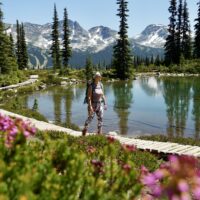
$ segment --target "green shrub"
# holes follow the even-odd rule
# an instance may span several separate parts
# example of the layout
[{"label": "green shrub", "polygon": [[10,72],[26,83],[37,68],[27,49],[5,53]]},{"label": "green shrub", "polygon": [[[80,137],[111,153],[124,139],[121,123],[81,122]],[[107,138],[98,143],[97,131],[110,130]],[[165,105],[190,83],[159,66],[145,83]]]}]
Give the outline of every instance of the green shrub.
[{"label": "green shrub", "polygon": [[[123,152],[126,154],[126,158],[123,162],[119,163],[116,156],[118,152],[117,152],[116,148],[122,151],[121,146],[117,142],[111,143],[104,137],[96,137],[92,136],[87,138],[60,137],[52,139],[48,138],[48,133],[42,133],[43,140],[32,139],[26,144],[16,146],[13,150],[5,148],[4,143],[0,142],[0,168],[1,172],[0,181],[1,185],[0,190],[0,195],[2,199],[67,199],[71,200],[78,199],[92,200],[95,199],[101,200],[122,199],[134,199],[138,196],[142,186],[138,181],[140,173],[137,170],[136,163],[128,159],[127,154],[134,154],[134,152]],[[95,148],[96,152],[89,151],[89,148]],[[91,145],[97,145],[92,147]]]},{"label": "green shrub", "polygon": [[18,70],[18,71],[13,72],[10,74],[2,75],[1,73],[0,78],[0,87],[2,87],[10,85],[19,83],[24,81],[28,79],[27,78],[22,71]]}]

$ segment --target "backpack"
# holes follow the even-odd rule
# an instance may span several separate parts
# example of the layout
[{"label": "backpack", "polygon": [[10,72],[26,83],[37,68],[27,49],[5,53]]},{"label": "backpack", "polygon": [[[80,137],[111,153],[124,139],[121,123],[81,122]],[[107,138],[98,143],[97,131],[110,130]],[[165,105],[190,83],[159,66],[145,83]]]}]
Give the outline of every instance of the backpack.
[{"label": "backpack", "polygon": [[[85,97],[84,100],[84,104],[88,104],[88,95],[89,87],[92,86],[92,94],[94,91],[96,86],[95,85],[93,81],[88,81],[86,87]],[[103,86],[101,82],[100,85],[101,83],[101,88],[103,91]]]}]

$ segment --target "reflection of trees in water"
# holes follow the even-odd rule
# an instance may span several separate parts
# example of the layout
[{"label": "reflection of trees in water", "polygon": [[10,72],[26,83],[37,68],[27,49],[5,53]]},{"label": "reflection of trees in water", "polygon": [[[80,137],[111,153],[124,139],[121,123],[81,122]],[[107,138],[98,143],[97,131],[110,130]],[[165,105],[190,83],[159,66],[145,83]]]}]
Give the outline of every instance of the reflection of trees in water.
[{"label": "reflection of trees in water", "polygon": [[73,88],[70,87],[66,92],[65,97],[65,105],[66,119],[65,124],[66,122],[66,127],[70,127],[71,125],[71,114],[72,102],[74,94],[73,92]]},{"label": "reflection of trees in water", "polygon": [[131,105],[133,99],[132,88],[133,87],[132,82],[115,82],[117,83],[113,83],[113,90],[115,98],[114,106],[114,110],[118,115],[119,119],[119,123],[120,133],[125,135],[126,133],[127,135],[128,127],[128,121],[129,109]]},{"label": "reflection of trees in water", "polygon": [[85,84],[83,85],[81,85],[70,87],[70,90],[74,91],[73,92],[73,99],[71,100],[75,99],[80,102],[83,102],[84,100],[85,95],[84,97],[85,94],[86,86]]},{"label": "reflection of trees in water", "polygon": [[183,79],[167,78],[163,80],[163,94],[167,108],[168,125],[167,132],[169,137],[180,136],[184,137],[184,132],[188,115],[190,98],[190,94],[192,81],[189,79],[181,78]]},{"label": "reflection of trees in water", "polygon": [[161,83],[160,79],[156,79],[155,77],[143,77],[138,81],[140,81],[140,85],[144,92],[149,96],[156,96],[156,94],[160,93],[162,90]]},{"label": "reflection of trees in water", "polygon": [[54,112],[54,117],[55,121],[57,124],[61,124],[61,106],[62,98],[61,91],[57,88],[52,91],[53,92],[52,97],[53,95]]},{"label": "reflection of trees in water", "polygon": [[[72,102],[74,98],[78,98],[78,100],[81,96],[82,95],[80,91],[79,90],[78,92],[76,87],[71,87],[63,88],[65,87],[61,87],[59,88],[55,88],[53,91],[54,110],[55,120],[56,123],[69,128],[78,129],[78,126],[72,123],[71,119],[72,115]],[[64,106],[65,110],[63,111],[61,111],[62,101],[64,101]],[[65,114],[65,120],[66,121],[62,122],[61,115],[64,114]]]},{"label": "reflection of trees in water", "polygon": [[193,109],[192,113],[194,117],[195,129],[195,139],[199,139],[200,129],[200,81],[196,79],[193,84]]}]

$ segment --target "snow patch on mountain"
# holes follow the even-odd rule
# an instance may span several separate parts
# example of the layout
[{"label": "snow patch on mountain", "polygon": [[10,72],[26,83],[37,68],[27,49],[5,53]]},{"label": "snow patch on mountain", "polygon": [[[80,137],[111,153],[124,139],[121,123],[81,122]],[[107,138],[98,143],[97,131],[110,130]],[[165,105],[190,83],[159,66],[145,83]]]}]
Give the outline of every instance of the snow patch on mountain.
[{"label": "snow patch on mountain", "polygon": [[[81,51],[86,52],[97,53],[101,51],[114,44],[118,37],[118,32],[107,27],[101,26],[97,26],[87,30],[81,27],[79,23],[75,21],[69,20],[69,27],[71,34],[70,33],[71,46],[74,51]],[[167,27],[163,25],[157,25],[153,24],[148,26],[147,26],[143,32],[132,39],[133,41],[132,45],[140,45],[144,47],[161,48],[164,46],[168,32],[167,31]],[[46,50],[50,49],[52,43],[51,40],[51,33],[52,23],[49,23],[42,25],[28,23],[24,23],[24,26],[26,34],[26,41],[32,45],[42,49],[46,49]],[[8,25],[7,33],[13,33],[14,38],[16,41],[16,25]],[[59,21],[60,42],[63,37],[63,21]]]},{"label": "snow patch on mountain", "polygon": [[156,48],[163,48],[166,41],[166,38],[168,34],[167,26],[161,25],[157,25],[154,24],[147,26],[143,32],[135,37],[134,39],[136,43],[137,43],[144,46]]}]

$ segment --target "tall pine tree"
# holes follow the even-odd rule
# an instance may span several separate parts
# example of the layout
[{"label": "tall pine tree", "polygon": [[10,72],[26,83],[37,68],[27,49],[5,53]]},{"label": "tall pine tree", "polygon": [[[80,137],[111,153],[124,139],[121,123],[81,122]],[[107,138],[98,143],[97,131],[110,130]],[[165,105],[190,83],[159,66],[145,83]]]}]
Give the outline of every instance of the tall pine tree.
[{"label": "tall pine tree", "polygon": [[3,17],[3,13],[1,7],[2,3],[0,1],[0,73],[4,73],[5,71],[5,57],[6,57],[4,49],[5,48],[5,44],[4,41],[5,43],[4,28]]},{"label": "tall pine tree", "polygon": [[16,29],[17,37],[16,48],[16,52],[17,60],[18,68],[21,69],[22,63],[21,48],[21,42],[20,31],[20,27],[18,19],[16,22]]},{"label": "tall pine tree", "polygon": [[2,12],[1,7],[2,3],[0,1],[0,73],[6,74],[11,73],[14,65],[16,64],[15,61],[14,55],[11,52],[11,42],[9,36],[6,35],[3,19],[3,10]]},{"label": "tall pine tree", "polygon": [[191,43],[191,33],[190,26],[189,15],[188,8],[186,0],[184,1],[183,16],[183,28],[182,33],[183,31],[182,45],[182,49],[183,55],[185,59],[191,59],[192,50]]},{"label": "tall pine tree", "polygon": [[21,52],[22,64],[21,68],[24,69],[28,67],[28,56],[26,43],[25,36],[24,26],[22,22],[20,29],[20,36],[21,40],[20,38],[21,46]]},{"label": "tall pine tree", "polygon": [[121,79],[124,80],[128,78],[130,78],[130,70],[132,66],[132,58],[131,54],[130,45],[128,38],[128,34],[127,30],[128,28],[127,19],[128,15],[127,12],[129,11],[128,8],[128,2],[125,0],[117,0],[117,4],[119,5],[118,14],[116,15],[120,17],[120,29],[118,33],[119,35],[119,40],[118,38],[117,43],[114,47],[113,58],[113,64],[116,72],[116,76]]},{"label": "tall pine tree", "polygon": [[18,19],[16,25],[17,38],[16,49],[17,49],[16,52],[18,67],[18,68],[22,70],[28,67],[28,57],[27,46],[25,38],[25,34],[24,27],[23,23],[19,24]]},{"label": "tall pine tree", "polygon": [[182,55],[183,52],[182,51],[183,48],[182,47],[183,30],[183,4],[182,0],[179,0],[179,3],[177,15],[177,25],[176,40],[176,48],[177,46],[176,50],[177,48],[176,63],[178,64],[180,63],[180,59]]},{"label": "tall pine tree", "polygon": [[93,64],[91,58],[86,58],[85,73],[86,80],[88,81],[93,79]]},{"label": "tall pine tree", "polygon": [[56,8],[56,5],[54,5],[54,13],[52,29],[52,35],[51,33],[52,38],[51,55],[52,55],[53,65],[54,70],[59,69],[61,69],[61,60],[60,51],[59,34],[59,29],[58,31],[59,25],[58,16]]},{"label": "tall pine tree", "polygon": [[63,30],[63,44],[62,55],[63,61],[63,65],[66,69],[68,66],[69,60],[71,56],[72,50],[71,52],[70,42],[70,38],[69,40],[70,34],[70,32],[68,22],[68,15],[66,7],[64,10]]},{"label": "tall pine tree", "polygon": [[198,5],[198,15],[196,19],[195,18],[196,23],[194,29],[195,27],[195,32],[194,47],[194,57],[200,59],[200,0],[197,5]]},{"label": "tall pine tree", "polygon": [[16,59],[15,50],[14,41],[11,33],[10,32],[9,43],[9,52],[8,56],[9,58],[9,62],[12,67],[12,71],[17,71],[18,68]]},{"label": "tall pine tree", "polygon": [[165,62],[168,67],[171,63],[172,64],[176,63],[176,20],[177,10],[176,8],[177,4],[176,0],[171,0],[170,3],[169,11],[171,15],[169,19],[170,21],[169,25],[168,26],[168,33],[169,33],[166,40],[165,49]]}]

